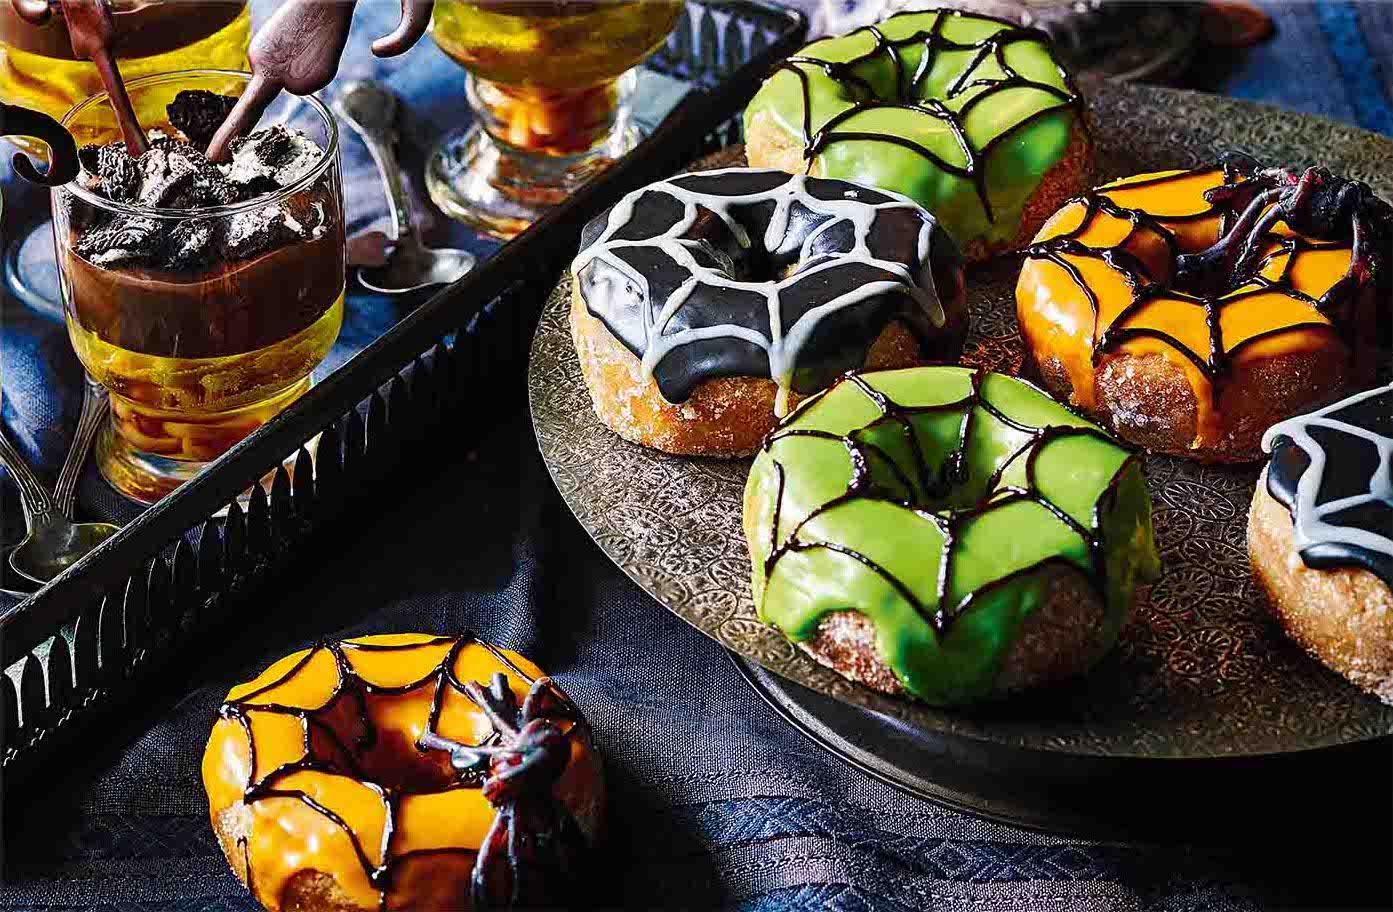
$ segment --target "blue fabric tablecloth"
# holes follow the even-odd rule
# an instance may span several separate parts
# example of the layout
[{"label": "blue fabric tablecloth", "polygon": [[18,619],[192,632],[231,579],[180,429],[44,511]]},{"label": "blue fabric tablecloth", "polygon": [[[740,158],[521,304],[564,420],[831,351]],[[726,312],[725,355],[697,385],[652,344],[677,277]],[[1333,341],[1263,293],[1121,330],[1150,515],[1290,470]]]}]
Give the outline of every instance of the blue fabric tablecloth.
[{"label": "blue fabric tablecloth", "polygon": [[[0,905],[10,909],[237,910],[256,908],[226,867],[208,825],[198,770],[214,711],[227,686],[316,637],[402,630],[452,631],[465,626],[528,654],[556,676],[593,720],[608,765],[612,814],[607,903],[640,908],[1056,910],[1246,910],[1303,900],[1338,906],[1348,879],[1368,871],[1326,871],[1325,864],[1062,839],[987,822],[908,797],[838,761],[788,727],[746,687],[722,649],[660,608],[611,566],[570,517],[551,487],[523,415],[474,452],[431,451],[384,513],[309,555],[288,588],[266,595],[264,617],[249,617],[242,637],[211,645],[198,689],[172,698],[132,744],[96,750],[98,766],[58,780],[41,813],[7,821],[8,865]],[[1270,5],[1278,35],[1211,77],[1210,88],[1393,132],[1393,5]],[[0,360],[5,428],[52,476],[75,418],[78,369],[60,324],[6,298],[0,308]],[[402,152],[407,173],[417,176],[434,138],[466,117],[462,73],[428,42],[398,61],[378,62],[365,52],[365,40],[386,30],[395,4],[363,2],[343,78],[384,77],[408,101]],[[336,358],[343,358],[389,327],[411,304],[354,294]],[[361,145],[350,135],[345,144],[353,230],[369,227],[384,211]],[[7,238],[38,214],[45,199],[5,179]],[[89,470],[80,494],[85,512],[120,517],[133,515]],[[488,252],[490,244],[436,215],[434,239]],[[6,479],[3,534],[12,541],[19,526],[13,488]],[[1293,842],[1326,843],[1336,834],[1293,834]],[[1377,809],[1376,834],[1386,830],[1387,809]]]}]

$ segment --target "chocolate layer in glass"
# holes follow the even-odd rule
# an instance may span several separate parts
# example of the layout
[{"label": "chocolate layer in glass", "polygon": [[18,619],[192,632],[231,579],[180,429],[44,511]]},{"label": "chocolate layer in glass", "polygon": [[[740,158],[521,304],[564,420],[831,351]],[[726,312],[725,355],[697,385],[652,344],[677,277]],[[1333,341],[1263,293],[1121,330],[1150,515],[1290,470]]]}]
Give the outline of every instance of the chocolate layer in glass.
[{"label": "chocolate layer in glass", "polygon": [[[216,458],[306,391],[311,371],[331,349],[342,323],[345,267],[341,187],[334,154],[303,133],[279,124],[255,132],[234,144],[232,161],[219,166],[208,162],[201,152],[235,99],[208,92],[180,92],[164,106],[162,122],[150,130],[151,150],[133,159],[118,139],[83,146],[79,189],[55,194],[55,230],[70,338],[86,370],[112,393],[113,433],[98,440],[99,465],[120,491],[151,501],[176,486],[187,473],[157,471],[165,460],[200,463]],[[150,127],[148,115],[137,102],[142,124]]]}]

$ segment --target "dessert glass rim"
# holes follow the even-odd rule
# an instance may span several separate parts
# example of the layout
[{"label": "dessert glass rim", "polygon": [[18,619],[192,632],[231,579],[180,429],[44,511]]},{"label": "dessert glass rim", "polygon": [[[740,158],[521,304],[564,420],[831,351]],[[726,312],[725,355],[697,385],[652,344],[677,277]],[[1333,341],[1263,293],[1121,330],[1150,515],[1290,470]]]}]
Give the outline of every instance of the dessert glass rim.
[{"label": "dessert glass rim", "polygon": [[[173,219],[204,218],[233,215],[262,208],[275,201],[308,189],[319,180],[337,157],[339,139],[337,121],[315,94],[296,97],[309,104],[325,124],[328,140],[314,166],[292,184],[239,202],[224,205],[190,208],[157,207],[111,200],[84,188],[77,180],[54,188],[54,192],[67,192],[92,205],[130,216]],[[155,74],[132,80],[126,84],[128,90],[194,77],[223,76],[240,78],[248,83],[253,78],[252,72],[208,68],[181,70]],[[91,95],[77,104],[64,115],[61,124],[67,128],[84,112],[109,100],[109,93],[104,90]]]}]

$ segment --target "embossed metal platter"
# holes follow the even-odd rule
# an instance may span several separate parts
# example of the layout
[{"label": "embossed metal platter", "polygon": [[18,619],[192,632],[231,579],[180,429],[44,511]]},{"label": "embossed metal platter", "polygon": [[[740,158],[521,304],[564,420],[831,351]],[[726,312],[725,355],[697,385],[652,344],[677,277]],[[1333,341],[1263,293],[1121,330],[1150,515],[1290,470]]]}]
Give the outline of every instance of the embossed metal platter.
[{"label": "embossed metal platter", "polygon": [[[1393,739],[1380,738],[1309,750],[1186,759],[1077,753],[1019,748],[955,735],[896,719],[814,691],[731,651],[731,659],[755,691],[796,729],[851,765],[912,795],[986,818],[1022,827],[1094,838],[1226,848],[1243,847],[1254,853],[1277,842],[1291,852],[1294,834],[1333,832],[1348,824],[1350,807],[1384,808],[1393,803]],[[1369,845],[1370,857],[1382,865],[1393,843],[1375,838]]]},{"label": "embossed metal platter", "polygon": [[[567,316],[571,280],[567,275],[547,303],[533,346],[528,387],[538,442],[558,489],[583,526],[618,566],[662,604],[741,656],[797,685],[791,689],[766,674],[762,693],[789,708],[807,691],[874,713],[881,723],[956,743],[1062,758],[1253,760],[1353,745],[1393,743],[1393,710],[1356,690],[1287,641],[1272,618],[1246,557],[1246,516],[1258,467],[1207,467],[1168,457],[1148,457],[1147,471],[1164,571],[1158,582],[1143,594],[1117,649],[1088,677],[993,706],[948,712],[878,695],[821,667],[756,618],[749,588],[749,563],[741,527],[741,499],[749,462],[675,457],[625,442],[608,431],[594,415],[570,338]],[[1197,166],[1224,149],[1239,148],[1274,163],[1319,163],[1367,181],[1383,196],[1393,199],[1393,141],[1355,128],[1231,99],[1109,82],[1093,86],[1091,94],[1101,179],[1155,169]],[[1023,354],[1014,318],[1015,261],[1003,260],[969,274],[973,327],[963,361],[1009,372],[1019,371]],[[806,702],[797,709],[809,717],[828,716],[827,701]],[[1001,816],[1039,825],[1051,824],[1004,810]],[[738,153],[730,151],[717,163],[730,164]]]}]

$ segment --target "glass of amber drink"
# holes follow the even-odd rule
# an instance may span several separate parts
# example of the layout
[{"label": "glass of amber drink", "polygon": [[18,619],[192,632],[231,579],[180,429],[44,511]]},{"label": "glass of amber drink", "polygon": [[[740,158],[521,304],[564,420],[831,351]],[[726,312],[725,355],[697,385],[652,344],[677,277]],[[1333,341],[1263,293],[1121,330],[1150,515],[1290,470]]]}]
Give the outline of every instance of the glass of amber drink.
[{"label": "glass of amber drink", "polygon": [[426,164],[426,182],[433,200],[448,214],[504,238],[517,234],[637,142],[638,132],[631,118],[631,96],[636,79],[632,69],[661,46],[681,12],[682,0],[444,0],[436,2],[431,29],[437,45],[468,71],[467,93],[476,118],[473,126],[447,135]]},{"label": "glass of amber drink", "polygon": [[[154,74],[197,68],[246,70],[252,18],[246,0],[111,0],[117,55],[122,74],[128,81]],[[22,20],[10,0],[0,0],[0,101],[37,110],[60,120],[72,107],[104,88],[94,63],[74,58],[63,12],[54,4],[42,26]],[[7,253],[7,282],[14,293],[41,309],[58,308],[49,241],[51,229],[43,222],[17,239]],[[41,143],[17,137],[11,140],[30,154],[44,158],[49,150]]]},{"label": "glass of amber drink", "polygon": [[174,489],[302,395],[339,334],[344,308],[345,240],[338,140],[334,120],[316,98],[280,99],[253,133],[234,143],[232,161],[218,166],[206,161],[196,139],[175,129],[176,95],[198,89],[229,99],[246,89],[247,73],[188,70],[129,82],[129,93],[142,127],[165,132],[138,161],[129,159],[106,94],[95,95],[73,109],[63,121],[82,149],[83,172],[75,182],[53,191],[54,232],[67,331],[83,367],[111,393],[111,416],[97,438],[97,463],[107,482],[132,499],[150,504]]}]

